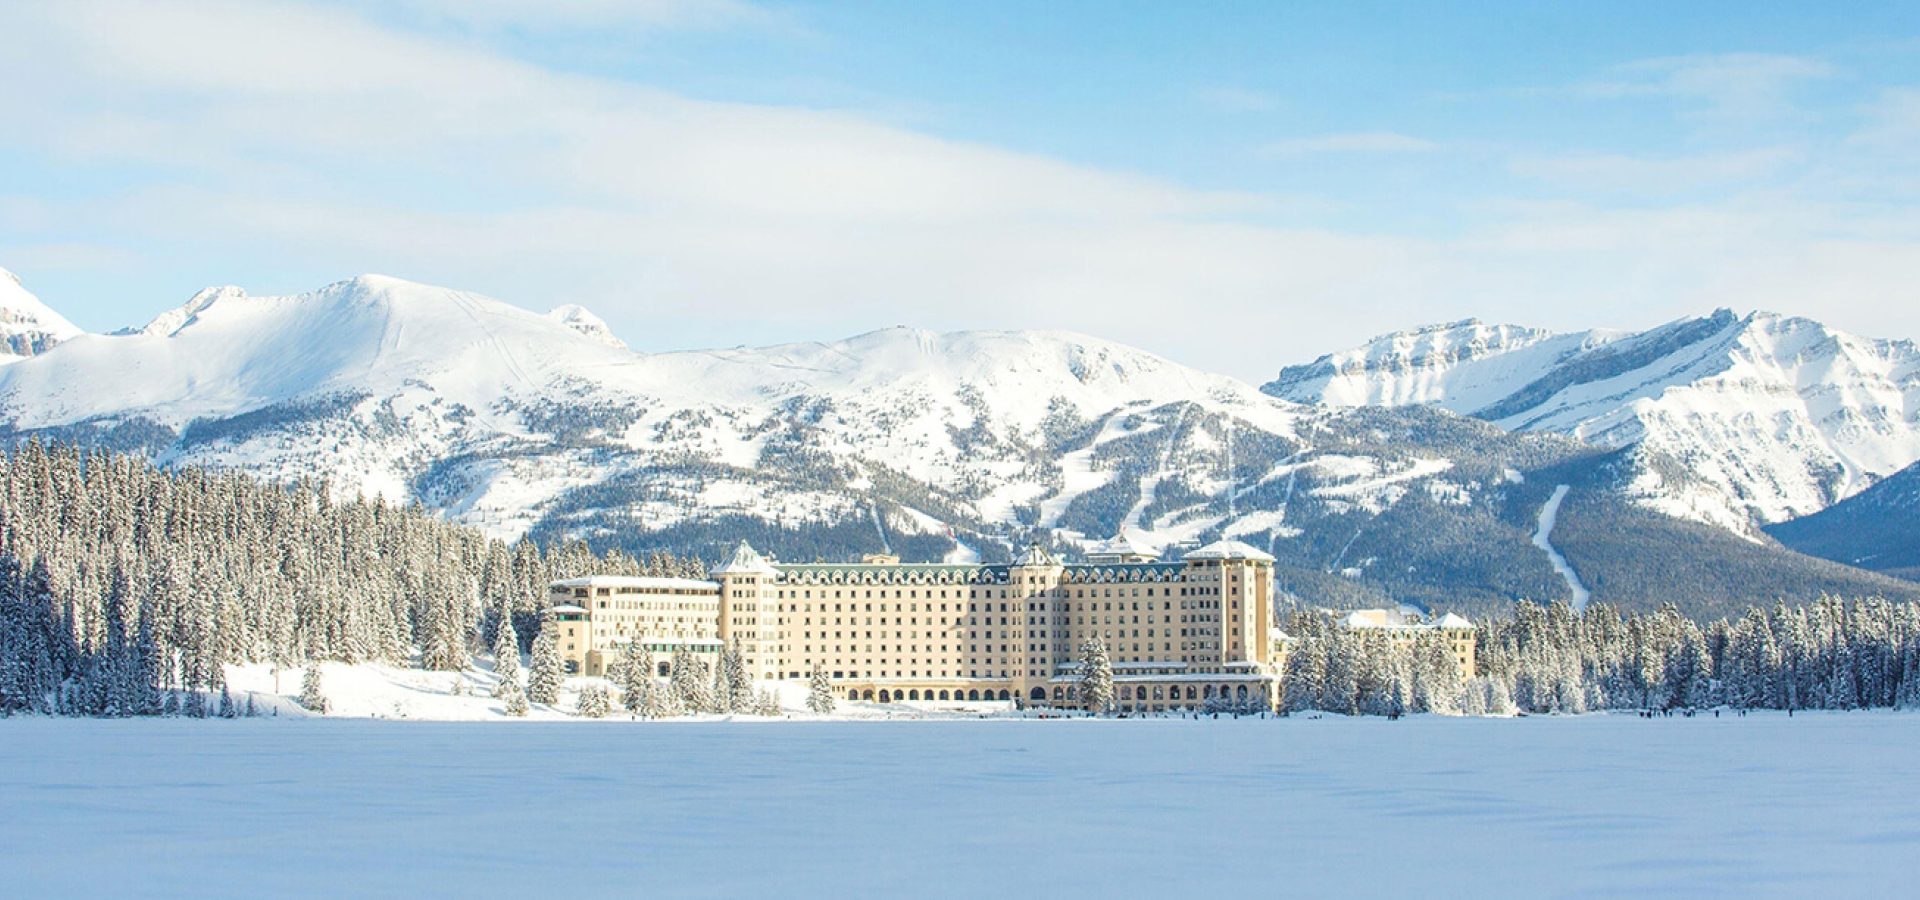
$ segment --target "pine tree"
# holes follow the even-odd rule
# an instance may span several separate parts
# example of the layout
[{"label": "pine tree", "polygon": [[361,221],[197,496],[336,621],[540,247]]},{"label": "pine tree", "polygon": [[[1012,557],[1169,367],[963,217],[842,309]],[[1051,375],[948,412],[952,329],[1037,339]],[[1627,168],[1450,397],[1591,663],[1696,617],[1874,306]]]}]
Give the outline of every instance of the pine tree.
[{"label": "pine tree", "polygon": [[1112,709],[1114,698],[1113,671],[1104,640],[1096,634],[1086,639],[1080,647],[1080,680],[1077,687],[1080,705],[1086,710],[1096,715],[1103,715]]},{"label": "pine tree", "polygon": [[303,675],[302,688],[299,700],[301,706],[317,714],[326,714],[329,710],[329,704],[323,690],[321,670],[318,662],[309,662]]},{"label": "pine tree", "polygon": [[530,709],[526,692],[520,686],[517,682],[510,682],[503,698],[505,715],[517,717],[523,717],[529,714]]},{"label": "pine tree", "polygon": [[731,642],[723,649],[721,679],[724,687],[725,711],[738,712],[748,712],[752,710],[756,702],[751,678],[739,642]]},{"label": "pine tree", "polygon": [[676,648],[670,664],[668,705],[677,712],[703,712],[707,705],[703,684],[704,678],[699,663],[684,642]]},{"label": "pine tree", "polygon": [[772,689],[762,689],[756,692],[753,710],[754,715],[766,717],[778,717],[783,713],[777,696]]},{"label": "pine tree", "polygon": [[621,681],[622,687],[621,703],[632,714],[639,715],[645,706],[644,697],[653,684],[654,662],[650,650],[646,648],[642,638],[636,634],[622,649]]},{"label": "pine tree", "polygon": [[520,649],[516,631],[509,615],[501,619],[497,626],[493,652],[495,660],[494,670],[498,680],[493,694],[494,698],[503,698],[509,682],[517,687],[521,679]]},{"label": "pine tree", "polygon": [[591,718],[604,718],[610,711],[610,701],[606,688],[598,684],[593,684],[582,689],[577,700],[577,713],[581,716]]},{"label": "pine tree", "polygon": [[532,666],[525,695],[529,701],[546,705],[552,705],[558,702],[563,679],[563,665],[558,646],[557,627],[552,618],[543,619],[541,628],[534,642]]},{"label": "pine tree", "polygon": [[816,661],[810,674],[807,707],[811,712],[820,715],[828,715],[835,711],[836,701],[831,682],[825,669]]}]

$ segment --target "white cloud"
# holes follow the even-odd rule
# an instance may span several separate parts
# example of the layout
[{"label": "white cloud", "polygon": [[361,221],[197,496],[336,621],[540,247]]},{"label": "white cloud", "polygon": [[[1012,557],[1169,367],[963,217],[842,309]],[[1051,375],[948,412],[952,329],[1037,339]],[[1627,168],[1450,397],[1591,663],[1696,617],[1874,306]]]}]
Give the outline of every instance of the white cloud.
[{"label": "white cloud", "polygon": [[1641,60],[1614,67],[1601,77],[1574,86],[1574,94],[1600,98],[1663,97],[1691,104],[1704,113],[1717,118],[1749,120],[1775,117],[1792,111],[1793,92],[1804,84],[1834,76],[1834,67],[1821,60],[1799,56],[1753,53],[1725,53],[1689,55]]},{"label": "white cloud", "polygon": [[[1761,258],[1773,285],[1797,285],[1853,262],[1849,288],[1880,303],[1910,271],[1899,259],[1911,215],[1900,213],[1797,264],[1795,235],[1828,233],[1840,216],[1799,206],[1695,207],[1636,216],[1580,207],[1507,210],[1464,237],[1407,237],[1261,225],[1277,198],[1213,191],[890,127],[852,113],[696,100],[625,82],[546,69],[480,47],[375,23],[350,11],[279,1],[74,2],[0,6],[1,83],[35,88],[0,92],[0,148],[49,155],[81,176],[96,166],[131,185],[84,200],[38,198],[27,184],[0,188],[0,225],[30,236],[14,245],[102,244],[121,234],[209,259],[208,283],[233,280],[219,260],[255,260],[336,277],[372,270],[487,292],[535,309],[582,301],[638,348],[834,337],[897,322],[934,327],[1054,327],[1092,332],[1251,379],[1386,329],[1474,314],[1562,327],[1669,319],[1749,284]],[[1295,138],[1274,152],[1420,152],[1434,143],[1388,131]],[[1572,164],[1573,175],[1619,179],[1635,162]],[[292,291],[312,284],[249,285]]]},{"label": "white cloud", "polygon": [[1440,145],[1435,142],[1394,132],[1349,132],[1288,139],[1267,143],[1262,149],[1265,154],[1278,156],[1323,153],[1410,153],[1427,152],[1439,149]]},{"label": "white cloud", "polygon": [[1584,154],[1550,157],[1520,157],[1509,162],[1510,171],[1519,176],[1576,188],[1643,193],[1665,193],[1747,182],[1768,177],[1801,160],[1804,155],[1797,147],[1769,147],[1726,153],[1656,158],[1615,154]]}]

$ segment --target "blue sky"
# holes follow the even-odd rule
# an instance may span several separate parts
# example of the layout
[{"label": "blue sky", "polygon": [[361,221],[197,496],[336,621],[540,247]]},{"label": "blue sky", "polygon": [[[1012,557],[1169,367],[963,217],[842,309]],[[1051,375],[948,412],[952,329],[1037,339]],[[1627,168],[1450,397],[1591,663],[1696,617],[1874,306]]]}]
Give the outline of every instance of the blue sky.
[{"label": "blue sky", "polygon": [[[0,262],[81,326],[101,330],[143,321],[211,283],[284,294],[369,270],[475,290],[533,309],[582,302],[641,350],[831,338],[898,323],[934,328],[1068,328],[1133,343],[1185,362],[1250,378],[1391,329],[1470,316],[1563,328],[1644,326],[1721,306],[1810,314],[1873,336],[1920,337],[1920,6],[1909,4],[1551,4],[749,3],[742,0],[400,0],[391,3],[197,0],[163,3],[25,1],[1,7]],[[1219,330],[1168,327],[1174,315],[1214,317]]]}]

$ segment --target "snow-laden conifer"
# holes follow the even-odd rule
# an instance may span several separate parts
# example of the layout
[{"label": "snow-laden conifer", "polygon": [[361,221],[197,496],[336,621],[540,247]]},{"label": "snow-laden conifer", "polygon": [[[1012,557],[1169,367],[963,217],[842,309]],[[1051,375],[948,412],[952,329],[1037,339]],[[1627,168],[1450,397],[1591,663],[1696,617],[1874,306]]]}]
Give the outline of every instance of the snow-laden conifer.
[{"label": "snow-laden conifer", "polygon": [[836,701],[831,682],[825,670],[817,661],[811,671],[809,681],[809,694],[806,707],[815,714],[824,715],[831,714],[835,709]]},{"label": "snow-laden conifer", "polygon": [[323,688],[321,669],[318,662],[308,664],[303,675],[301,692],[299,700],[301,706],[315,714],[326,714],[329,710],[329,704]]},{"label": "snow-laden conifer", "polygon": [[540,630],[534,643],[532,664],[525,694],[529,701],[546,705],[557,704],[564,676],[563,665],[558,645],[557,622],[550,616],[543,619]]},{"label": "snow-laden conifer", "polygon": [[503,698],[508,684],[518,685],[521,678],[520,649],[515,629],[510,616],[502,618],[497,626],[493,652],[495,661],[494,670],[498,681],[493,694],[496,698]]},{"label": "snow-laden conifer", "polygon": [[577,702],[577,714],[583,717],[600,718],[607,716],[611,708],[610,700],[606,688],[598,684],[592,684],[585,687],[580,691]]},{"label": "snow-laden conifer", "polygon": [[1083,709],[1096,715],[1102,715],[1111,710],[1114,702],[1113,670],[1104,640],[1098,634],[1085,639],[1080,648],[1080,680],[1077,686],[1079,701]]}]

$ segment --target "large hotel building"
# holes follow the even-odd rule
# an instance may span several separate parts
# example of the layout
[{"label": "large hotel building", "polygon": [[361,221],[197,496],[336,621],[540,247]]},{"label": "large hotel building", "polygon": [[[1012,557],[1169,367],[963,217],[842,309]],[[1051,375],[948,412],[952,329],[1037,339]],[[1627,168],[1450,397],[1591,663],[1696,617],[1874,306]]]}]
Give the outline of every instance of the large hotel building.
[{"label": "large hotel building", "polygon": [[1179,561],[1164,561],[1118,537],[1088,554],[1085,562],[1065,563],[1036,545],[1011,564],[913,564],[878,555],[856,564],[792,564],[770,561],[744,543],[705,580],[632,577],[593,577],[562,580],[551,585],[564,658],[574,672],[601,676],[629,641],[641,640],[659,656],[684,647],[708,655],[737,642],[754,678],[802,679],[817,665],[827,672],[841,698],[880,702],[1000,700],[1032,705],[1073,705],[1080,645],[1088,637],[1101,636],[1112,660],[1117,708],[1124,710],[1203,708],[1211,703],[1270,704],[1276,701],[1284,645],[1274,625],[1271,556],[1240,541],[1222,541],[1189,551]]}]

